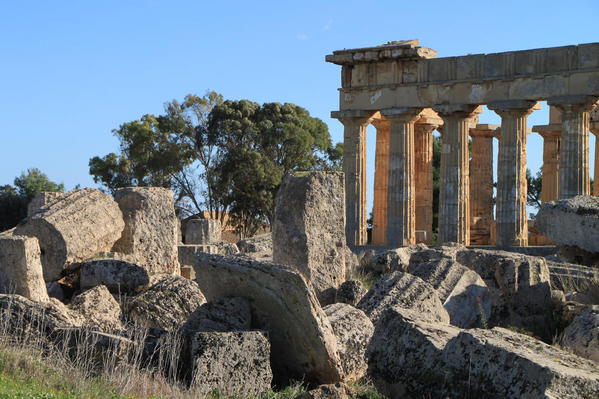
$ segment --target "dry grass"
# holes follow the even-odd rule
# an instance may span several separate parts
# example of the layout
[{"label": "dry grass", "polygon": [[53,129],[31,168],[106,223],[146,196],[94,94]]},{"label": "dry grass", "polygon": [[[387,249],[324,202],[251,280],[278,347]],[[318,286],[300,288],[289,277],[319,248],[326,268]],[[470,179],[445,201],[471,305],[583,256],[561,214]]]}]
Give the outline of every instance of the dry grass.
[{"label": "dry grass", "polygon": [[[168,334],[157,339],[156,349],[150,354],[144,344],[148,337],[145,329],[130,329],[124,340],[115,339],[107,344],[91,329],[60,330],[61,334],[48,336],[44,332],[48,322],[42,317],[34,317],[30,314],[18,314],[10,305],[0,310],[0,380],[4,379],[13,385],[34,390],[37,394],[22,397],[43,398],[94,398],[98,399],[149,398],[195,399],[202,397],[179,381],[181,367],[180,356],[182,341],[177,333]],[[304,390],[301,384],[294,384],[279,391],[265,393],[259,398],[278,399],[293,398]],[[0,385],[0,398],[19,397],[16,393],[4,397]],[[225,398],[215,391],[210,396],[216,398]]]}]

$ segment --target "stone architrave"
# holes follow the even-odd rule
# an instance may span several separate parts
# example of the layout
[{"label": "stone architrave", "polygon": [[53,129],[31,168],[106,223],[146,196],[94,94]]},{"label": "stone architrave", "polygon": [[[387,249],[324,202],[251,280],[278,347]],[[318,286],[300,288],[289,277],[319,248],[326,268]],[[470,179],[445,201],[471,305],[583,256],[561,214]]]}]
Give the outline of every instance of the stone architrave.
[{"label": "stone architrave", "polygon": [[469,124],[477,109],[478,105],[463,104],[461,105],[441,105],[432,107],[442,118],[444,122],[441,153],[440,190],[439,221],[439,236],[438,240],[440,243],[455,242],[465,245],[469,244],[470,229],[469,180],[469,157],[468,144]]},{"label": "stone architrave", "polygon": [[68,192],[60,199],[49,204],[16,227],[14,234],[37,237],[39,243],[44,276],[45,281],[51,281],[57,279],[64,268],[69,264],[79,262],[90,258],[100,252],[108,252],[120,236],[124,227],[123,217],[118,205],[111,197],[95,189],[87,188]]},{"label": "stone architrave", "polygon": [[439,125],[418,121],[414,126],[414,144],[415,158],[414,162],[415,178],[415,218],[416,242],[420,242],[428,244],[432,243],[433,210],[433,132]]},{"label": "stone architrave", "polygon": [[252,310],[252,326],[268,331],[272,349],[272,364],[274,373],[280,377],[297,378],[320,383],[334,383],[340,381],[343,373],[337,351],[337,345],[334,331],[326,315],[320,306],[314,293],[300,273],[288,267],[254,260],[201,253],[197,253],[194,266],[199,286],[209,301],[227,296],[241,296],[248,299]]},{"label": "stone architrave", "polygon": [[489,104],[488,108],[495,111],[502,118],[501,131],[501,137],[499,143],[498,168],[496,235],[496,245],[500,247],[521,246],[528,246],[528,219],[526,210],[527,196],[526,161],[527,118],[537,104],[535,101],[525,101],[513,100],[511,101],[500,101]]},{"label": "stone architrave", "polygon": [[322,304],[334,303],[336,289],[346,280],[344,220],[344,199],[343,174],[338,172],[311,172],[294,175],[290,174],[285,177],[276,197],[272,237],[274,262],[296,268],[312,286]]},{"label": "stone architrave", "polygon": [[559,199],[571,198],[575,196],[589,194],[590,190],[589,163],[589,113],[599,97],[582,95],[567,95],[548,99],[548,103],[560,109],[562,120],[562,133],[560,143],[560,164]]},{"label": "stone architrave", "polygon": [[470,219],[471,217],[470,242],[473,245],[491,245],[491,225],[494,219],[493,182],[493,139],[497,134],[498,125],[481,124],[477,124],[475,128],[470,128],[470,134],[472,141],[470,168]]},{"label": "stone architrave", "polygon": [[331,113],[333,118],[339,119],[344,126],[344,147],[343,170],[345,175],[346,225],[345,229],[346,233],[347,244],[351,246],[356,245],[363,245],[367,243],[366,176],[366,130],[374,112],[351,111],[340,111]]},{"label": "stone architrave", "polygon": [[413,109],[388,109],[381,112],[389,121],[391,126],[389,148],[388,182],[387,193],[387,245],[400,246],[415,244],[415,206],[414,165],[414,123],[422,109],[418,108]]},{"label": "stone architrave", "polygon": [[178,252],[177,248],[178,238],[178,222],[175,212],[173,194],[171,190],[159,187],[131,187],[119,189],[115,194],[115,199],[122,212],[125,223],[125,227],[119,240],[114,244],[113,251],[127,255],[127,260],[145,268],[151,274],[163,273],[170,274],[179,273]]},{"label": "stone architrave", "polygon": [[387,197],[388,179],[389,157],[390,124],[387,119],[382,118],[373,120],[372,123],[376,129],[375,171],[374,182],[373,215],[371,244],[375,245],[386,245],[387,213]]},{"label": "stone architrave", "polygon": [[0,237],[0,293],[7,294],[17,294],[27,298],[33,301],[48,301],[49,299],[44,281],[38,241],[35,237],[20,236]]},{"label": "stone architrave", "polygon": [[197,245],[209,245],[221,241],[221,226],[219,220],[211,219],[191,219],[187,221],[185,229],[185,244],[190,245],[190,244]]}]

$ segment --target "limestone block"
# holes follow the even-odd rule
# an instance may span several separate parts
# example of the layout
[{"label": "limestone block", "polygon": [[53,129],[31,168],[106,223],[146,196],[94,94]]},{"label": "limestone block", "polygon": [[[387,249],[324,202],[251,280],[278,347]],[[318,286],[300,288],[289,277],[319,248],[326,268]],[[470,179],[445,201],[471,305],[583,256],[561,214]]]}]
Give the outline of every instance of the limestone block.
[{"label": "limestone block", "polygon": [[200,253],[196,255],[194,267],[197,277],[197,281],[209,301],[228,296],[243,296],[249,300],[252,310],[252,326],[268,331],[272,347],[272,367],[277,375],[292,378],[300,378],[321,383],[332,383],[340,381],[342,373],[334,332],[314,293],[305,280],[297,271],[284,266],[247,259]]},{"label": "limestone block", "polygon": [[35,302],[19,295],[12,294],[8,295],[0,294],[0,329],[7,332],[14,337],[18,337],[26,339],[32,339],[49,335],[58,328],[72,326],[82,326],[84,321],[81,315],[76,312],[69,309],[59,301],[53,298],[45,302]]},{"label": "limestone block", "polygon": [[367,367],[366,351],[372,337],[374,330],[374,326],[366,314],[360,310],[348,304],[336,303],[323,308],[331,324],[337,339],[337,350],[341,363],[344,381],[357,381],[366,375]]},{"label": "limestone block", "polygon": [[172,330],[177,328],[185,322],[189,317],[198,307],[206,302],[206,300],[196,282],[188,280],[179,276],[169,276],[160,279],[153,285],[145,291],[132,298],[127,306],[127,314],[132,322],[141,327],[148,327],[161,328],[167,330]]},{"label": "limestone block", "polygon": [[488,288],[480,276],[475,272],[452,260],[445,259],[435,262],[421,263],[408,271],[413,275],[419,277],[433,286],[449,315],[451,324],[463,328],[484,327],[490,317],[491,307],[491,300]]},{"label": "limestone block", "polygon": [[33,237],[19,236],[12,236],[10,237],[0,237],[0,293],[9,294],[18,294],[34,301],[46,301],[49,299],[44,280],[42,266],[40,259],[40,250],[37,239]]},{"label": "limestone block", "polygon": [[247,299],[240,297],[230,297],[228,298],[223,298],[208,302],[197,308],[189,317],[182,327],[185,330],[194,332],[205,331],[242,331],[251,329],[251,310],[250,305]]},{"label": "limestone block", "polygon": [[193,335],[191,342],[191,354],[193,361],[193,378],[190,390],[199,397],[203,397],[215,390],[228,397],[254,396],[271,389],[272,375],[270,364],[270,345],[267,337],[262,331],[247,331],[243,332],[200,332]]},{"label": "limestone block", "polygon": [[393,249],[375,255],[369,258],[365,265],[365,267],[373,271],[381,273],[387,273],[395,271],[400,271],[404,272],[407,271],[412,255],[419,252],[427,249],[426,245],[422,244],[417,245],[407,246],[404,247]]},{"label": "limestone block", "polygon": [[492,299],[492,308],[489,322],[490,326],[516,326],[531,331],[545,339],[551,340],[552,336],[551,328],[549,322],[553,307],[552,305],[549,269],[544,258],[503,251],[498,251],[475,249],[469,250],[459,250],[456,256],[458,262],[478,273],[482,278],[487,286]]},{"label": "limestone block", "polygon": [[399,272],[395,272],[390,274],[384,275],[376,282],[358,304],[358,308],[364,311],[376,325],[377,320],[385,309],[389,308],[407,310],[415,312],[424,320],[428,320],[432,322],[440,322],[449,323],[450,318],[447,312],[444,308],[435,289],[428,283],[418,277],[405,273]]},{"label": "limestone block", "polygon": [[318,386],[318,387],[302,393],[293,399],[349,399],[353,397],[351,394],[351,390],[348,386],[343,383],[338,383],[336,384],[327,384]]},{"label": "limestone block", "polygon": [[110,291],[116,294],[133,294],[138,292],[149,285],[150,279],[147,270],[135,264],[121,260],[111,259],[94,259],[80,263],[80,285],[83,290],[102,285],[106,286]]},{"label": "limestone block", "polygon": [[177,248],[178,240],[178,222],[175,212],[173,194],[170,190],[158,187],[131,187],[118,190],[115,194],[115,199],[122,212],[125,223],[125,227],[119,240],[114,244],[113,251],[131,255],[130,260],[134,263],[147,269],[150,274],[166,273],[171,274],[179,273],[179,268]]},{"label": "limestone block", "polygon": [[121,309],[119,304],[109,292],[106,286],[100,285],[84,292],[74,297],[69,305],[70,308],[76,311],[84,317],[86,326],[99,328],[103,331],[107,332],[124,328],[123,324],[121,320],[122,314]]},{"label": "limestone block", "polygon": [[185,229],[185,244],[206,245],[213,244],[221,240],[221,226],[219,220],[209,219],[191,219],[187,221]]},{"label": "limestone block", "polygon": [[599,397],[599,369],[595,363],[543,343],[533,338],[501,328],[495,328],[491,330],[477,329],[463,331],[454,339],[447,344],[444,351],[444,363],[448,365],[453,376],[452,383],[466,392],[478,392],[477,397],[526,398],[590,398]]},{"label": "limestone block", "polygon": [[362,298],[367,292],[362,283],[358,280],[348,280],[342,284],[337,291],[336,296],[336,302],[341,303],[345,303],[354,306],[356,306]]},{"label": "limestone block", "polygon": [[236,244],[223,241],[222,241],[215,244],[217,248],[217,252],[216,253],[227,256],[231,256],[236,255],[240,253],[240,251]]},{"label": "limestone block", "polygon": [[578,247],[589,252],[599,253],[599,241],[597,238],[599,234],[599,197],[593,196],[579,196],[569,199],[543,203],[535,219],[535,227],[541,234],[551,239],[561,245],[569,245]]},{"label": "limestone block", "polygon": [[559,345],[566,350],[599,363],[599,306],[597,305],[576,316],[572,322],[564,331]]},{"label": "limestone block", "polygon": [[332,172],[314,172],[299,176],[287,175],[277,194],[273,227],[273,262],[295,267],[313,286],[321,303],[329,304],[334,301],[335,291],[345,279],[345,224],[344,179],[342,173]]},{"label": "limestone block", "polygon": [[443,357],[443,350],[447,342],[459,334],[460,328],[441,323],[433,323],[419,319],[415,313],[401,309],[390,308],[383,312],[375,326],[375,331],[367,353],[368,359],[368,372],[379,392],[390,398],[425,397],[444,397],[438,394],[443,387],[438,385],[445,381]]},{"label": "limestone block", "polygon": [[108,251],[119,238],[124,227],[123,218],[118,206],[109,196],[96,189],[85,188],[68,192],[60,199],[49,204],[44,208],[19,224],[15,230],[16,235],[34,236],[38,239],[41,252],[41,259],[45,281],[56,280],[65,266],[77,262],[87,259],[102,251]]},{"label": "limestone block", "polygon": [[193,261],[192,259],[195,254],[199,252],[214,253],[219,253],[219,247],[215,245],[197,245],[181,245],[177,246],[178,254],[178,260],[181,265],[192,265]]},{"label": "limestone block", "polygon": [[99,331],[89,327],[64,327],[55,330],[50,337],[61,352],[69,356],[73,362],[80,361],[85,358],[86,365],[96,371],[106,367],[112,367],[127,360],[129,355],[135,350],[135,343],[128,338]]},{"label": "limestone block", "polygon": [[61,192],[40,192],[32,199],[28,205],[27,216],[31,216],[38,211],[43,208],[55,201],[60,199],[66,194]]},{"label": "limestone block", "polygon": [[273,252],[273,237],[271,233],[265,233],[267,234],[262,234],[252,237],[240,240],[236,244],[240,252],[244,253]]}]

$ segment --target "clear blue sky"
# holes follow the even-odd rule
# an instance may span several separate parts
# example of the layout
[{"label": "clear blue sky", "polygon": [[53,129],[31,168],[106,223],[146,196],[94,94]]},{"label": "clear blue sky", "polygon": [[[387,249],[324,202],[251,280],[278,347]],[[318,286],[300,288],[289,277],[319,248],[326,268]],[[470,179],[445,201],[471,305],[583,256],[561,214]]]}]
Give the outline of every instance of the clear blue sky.
[{"label": "clear blue sky", "polygon": [[[200,1],[3,1],[0,5],[0,184],[11,184],[15,176],[30,167],[37,167],[70,189],[77,184],[95,186],[88,172],[88,158],[116,151],[118,143],[110,131],[123,122],[139,118],[143,113],[161,113],[164,101],[181,98],[188,93],[202,94],[208,89],[216,90],[229,99],[248,99],[259,102],[292,102],[307,108],[311,113],[327,122],[334,140],[342,141],[342,125],[328,115],[338,107],[339,66],[324,63],[324,56],[337,49],[377,45],[393,40],[420,38],[422,45],[436,49],[439,57],[557,46],[599,41],[599,0],[562,1],[323,1],[214,2]],[[529,138],[529,166],[534,171],[541,166],[541,139],[534,133]],[[547,123],[547,108],[529,117],[529,126]],[[481,116],[481,123],[499,123],[499,117],[488,111]],[[371,135],[370,152],[374,149],[374,139]],[[372,155],[368,161],[373,171]]]}]

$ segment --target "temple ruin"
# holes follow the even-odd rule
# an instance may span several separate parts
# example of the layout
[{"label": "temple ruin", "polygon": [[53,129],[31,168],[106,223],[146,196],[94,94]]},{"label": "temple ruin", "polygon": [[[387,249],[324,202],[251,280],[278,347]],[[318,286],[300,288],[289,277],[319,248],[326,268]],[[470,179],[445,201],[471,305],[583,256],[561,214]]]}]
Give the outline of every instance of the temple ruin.
[{"label": "temple ruin", "polygon": [[[527,211],[526,151],[527,133],[536,132],[544,138],[542,201],[561,199],[590,193],[589,156],[589,131],[599,136],[599,112],[593,110],[599,98],[599,43],[498,53],[436,58],[435,50],[420,46],[417,39],[372,47],[334,51],[325,61],[341,65],[340,109],[331,114],[344,125],[344,163],[346,198],[346,234],[349,245],[367,245],[366,172],[366,131],[371,123],[376,129],[376,142],[372,244],[395,246],[420,242],[431,243],[433,221],[433,130],[442,133],[438,242],[455,242],[468,245],[527,246],[529,242]],[[539,101],[546,101],[550,107],[549,125],[527,127],[527,116],[541,107]],[[501,116],[501,126],[476,123],[483,105]],[[493,203],[493,138],[498,139],[497,196]],[[595,176],[599,176],[599,156],[595,156]],[[593,193],[599,193],[599,179],[595,178]],[[535,244],[550,243],[540,237]]]}]

